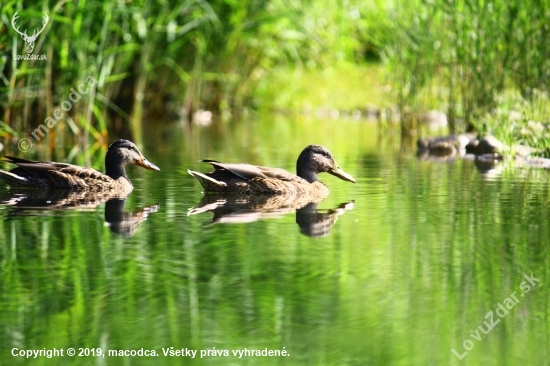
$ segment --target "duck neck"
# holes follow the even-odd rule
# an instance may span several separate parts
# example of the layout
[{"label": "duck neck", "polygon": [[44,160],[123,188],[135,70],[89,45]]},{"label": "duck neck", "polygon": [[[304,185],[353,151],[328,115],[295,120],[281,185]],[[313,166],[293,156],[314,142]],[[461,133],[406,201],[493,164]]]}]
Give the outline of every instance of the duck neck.
[{"label": "duck neck", "polygon": [[297,175],[310,183],[314,183],[314,182],[318,181],[316,173],[308,169],[301,168],[299,165],[297,168]]},{"label": "duck neck", "polygon": [[110,178],[116,180],[122,177],[129,180],[125,172],[124,165],[125,165],[122,160],[119,154],[115,151],[111,151],[109,150],[106,155],[105,161],[106,173]]}]

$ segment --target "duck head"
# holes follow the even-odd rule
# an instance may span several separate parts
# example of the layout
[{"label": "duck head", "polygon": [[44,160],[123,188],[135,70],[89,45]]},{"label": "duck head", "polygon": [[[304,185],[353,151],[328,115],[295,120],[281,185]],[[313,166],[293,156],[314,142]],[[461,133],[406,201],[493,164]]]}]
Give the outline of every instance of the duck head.
[{"label": "duck head", "polygon": [[317,181],[317,173],[326,172],[343,180],[355,183],[355,179],[353,177],[342,170],[335,161],[331,153],[325,147],[317,145],[308,145],[301,153],[297,161],[297,175],[311,183]]},{"label": "duck head", "polygon": [[134,143],[128,140],[121,139],[112,143],[109,147],[105,158],[106,174],[115,180],[121,176],[126,177],[124,167],[129,164],[137,165],[150,170],[161,171],[158,167],[147,160]]}]

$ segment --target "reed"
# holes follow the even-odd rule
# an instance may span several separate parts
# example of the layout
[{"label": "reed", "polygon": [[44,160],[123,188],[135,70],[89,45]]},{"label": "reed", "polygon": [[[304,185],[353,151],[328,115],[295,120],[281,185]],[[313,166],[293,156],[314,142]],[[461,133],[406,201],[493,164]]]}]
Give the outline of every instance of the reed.
[{"label": "reed", "polygon": [[[0,43],[5,55],[0,61],[2,76],[0,87],[0,114],[3,124],[2,135],[15,138],[28,136],[54,111],[74,87],[90,76],[98,81],[93,90],[82,99],[45,139],[46,143],[73,138],[84,147],[89,144],[87,140],[106,141],[110,130],[124,135],[130,133],[138,143],[152,116],[178,115],[189,119],[197,109],[207,109],[226,117],[239,115],[242,110],[263,104],[256,96],[258,82],[273,71],[282,68],[322,67],[332,62],[356,57],[361,47],[358,36],[361,29],[359,1],[322,3],[317,1],[250,0],[235,2],[198,0],[157,2],[146,0],[127,2],[108,0],[87,0],[76,3],[63,0],[53,3],[43,0],[32,3],[21,0],[11,0],[2,5]],[[31,29],[46,12],[50,21],[36,43],[34,54],[47,54],[48,61],[19,61],[13,56],[24,52],[21,37],[15,33],[10,23],[15,11],[19,11],[20,23]]]},{"label": "reed", "polygon": [[[392,16],[395,21],[391,39],[386,36],[382,45],[395,81],[397,101],[402,113],[406,117],[409,110],[412,116],[417,116],[422,109],[435,107],[445,110],[448,114],[451,133],[461,129],[500,133],[489,121],[496,118],[496,111],[511,103],[501,103],[512,92],[517,91],[526,104],[534,101],[547,91],[546,78],[550,75],[549,50],[545,40],[549,32],[545,18],[550,10],[550,4],[537,1],[498,1],[488,2],[480,0],[421,1],[397,2]],[[532,108],[515,111],[524,116],[517,123],[528,123],[527,115],[533,112]],[[404,133],[417,127],[404,117],[401,125]],[[548,107],[539,103],[538,115]],[[516,141],[522,137],[515,134]]]},{"label": "reed", "polygon": [[[121,2],[110,0],[89,0],[76,3],[63,0],[53,3],[43,0],[32,3],[21,0],[4,1],[1,12],[0,49],[0,99],[1,137],[27,137],[55,110],[74,87],[90,76],[99,82],[44,139],[47,145],[70,138],[86,147],[89,140],[107,142],[109,131],[131,136],[137,142],[158,116],[177,116],[189,120],[197,109],[208,109],[218,116],[233,117],[250,108],[261,108],[275,99],[291,107],[297,105],[290,92],[286,102],[277,96],[279,90],[267,91],[270,76],[291,78],[285,83],[292,88],[296,73],[323,71],[342,62],[364,66],[365,60],[384,63],[396,103],[401,111],[402,134],[407,135],[417,128],[418,116],[427,109],[446,110],[452,132],[462,129],[491,130],[490,124],[485,124],[494,114],[503,95],[516,90],[527,103],[546,91],[546,81],[550,73],[550,51],[545,41],[549,37],[546,21],[550,5],[532,0],[524,2],[498,0],[490,3],[480,0],[349,1],[343,2],[252,0],[237,2],[194,0],[179,2],[174,0]],[[23,39],[12,29],[11,18],[18,10],[20,24],[33,30],[45,12],[51,19],[36,43],[34,54],[47,54],[47,61],[18,61],[15,56],[24,52]],[[302,87],[308,95],[308,87],[315,91],[314,83]]]}]

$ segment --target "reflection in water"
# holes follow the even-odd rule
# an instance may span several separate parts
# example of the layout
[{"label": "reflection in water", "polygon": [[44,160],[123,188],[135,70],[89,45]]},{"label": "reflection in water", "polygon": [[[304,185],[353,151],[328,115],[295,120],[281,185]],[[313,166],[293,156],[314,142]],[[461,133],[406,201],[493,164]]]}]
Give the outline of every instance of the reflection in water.
[{"label": "reflection in water", "polygon": [[189,210],[187,215],[193,215],[205,212],[213,212],[212,223],[251,223],[259,220],[280,218],[296,210],[296,222],[299,226],[302,234],[312,237],[322,237],[328,235],[338,216],[342,215],[345,211],[353,209],[354,201],[343,203],[333,209],[328,210],[318,210],[317,205],[321,202],[310,202],[298,199],[292,200],[280,195],[261,195],[257,196],[239,195],[216,195],[206,194],[198,206]]},{"label": "reflection in water", "polygon": [[429,149],[418,149],[417,154],[418,160],[439,163],[443,162],[448,163],[454,163],[461,159],[473,161],[478,171],[483,179],[494,179],[501,176],[505,166],[502,163],[502,157],[497,154],[485,154],[476,156],[472,154],[465,154],[462,152],[458,153],[454,152],[447,154],[433,154]]},{"label": "reflection in water", "polygon": [[484,154],[486,155],[476,156],[475,159],[475,164],[478,171],[484,179],[493,179],[501,176],[504,169],[504,165],[502,163],[502,159],[497,156],[497,154]]},{"label": "reflection in water", "polygon": [[50,190],[36,189],[38,190],[11,191],[4,194],[0,198],[0,204],[12,206],[10,215],[17,216],[41,216],[40,212],[53,211],[75,210],[80,211],[94,211],[100,204],[105,203],[105,223],[113,233],[120,234],[125,237],[130,237],[134,235],[140,223],[145,220],[149,214],[158,211],[159,204],[143,207],[135,212],[124,212],[124,205],[129,194],[114,194],[107,192],[94,192],[63,190]]},{"label": "reflection in water", "polygon": [[[184,142],[171,125],[148,142],[159,148],[146,153],[155,161],[163,162],[163,174],[136,174],[136,186],[143,187],[130,195],[126,208],[138,209],[136,202],[160,202],[162,209],[148,218],[130,239],[122,239],[105,228],[103,209],[46,212],[0,220],[0,353],[0,364],[58,366],[81,364],[192,365],[349,365],[382,364],[447,365],[453,363],[460,365],[540,365],[548,356],[549,309],[546,284],[550,259],[550,194],[548,170],[506,169],[503,174],[487,182],[476,169],[475,162],[457,158],[453,164],[420,163],[409,153],[404,153],[391,133],[378,145],[376,125],[343,120],[332,121],[299,120],[213,125],[211,130],[192,130]],[[315,241],[301,234],[296,223],[314,222],[315,209],[306,202],[283,219],[258,221],[250,224],[201,226],[212,214],[187,218],[188,207],[201,201],[201,187],[188,177],[184,168],[199,166],[197,162],[202,156],[218,156],[292,168],[296,157],[287,151],[307,145],[310,140],[329,145],[338,144],[338,158],[358,178],[357,186],[331,181],[330,199],[317,207],[333,208],[350,197],[358,204],[339,219],[328,236]],[[160,357],[78,357],[39,358],[32,361],[10,355],[12,347],[30,350],[77,347],[123,350],[156,349]],[[162,356],[162,346],[197,350],[286,348],[291,357],[212,357],[193,360]],[[479,328],[488,312],[495,312],[515,290],[520,302],[486,335]],[[542,283],[521,298],[520,285],[531,272]],[[0,205],[0,216],[7,218],[13,207]],[[450,349],[468,355],[460,362]],[[472,338],[478,329],[481,341]],[[256,210],[257,216],[268,212]]]},{"label": "reflection in water", "polygon": [[106,202],[105,209],[105,223],[113,233],[119,234],[125,237],[130,237],[134,235],[140,223],[146,220],[149,214],[152,213],[157,212],[160,206],[159,204],[142,207],[138,211],[132,212],[124,212],[124,206],[127,199],[111,199]]},{"label": "reflection in water", "polygon": [[317,203],[310,203],[304,207],[297,210],[296,213],[296,222],[299,226],[302,234],[312,237],[322,237],[328,235],[332,227],[337,220],[338,216],[342,215],[348,210],[352,210],[354,207],[354,200],[346,203],[343,203],[336,207],[325,212],[317,209]]}]

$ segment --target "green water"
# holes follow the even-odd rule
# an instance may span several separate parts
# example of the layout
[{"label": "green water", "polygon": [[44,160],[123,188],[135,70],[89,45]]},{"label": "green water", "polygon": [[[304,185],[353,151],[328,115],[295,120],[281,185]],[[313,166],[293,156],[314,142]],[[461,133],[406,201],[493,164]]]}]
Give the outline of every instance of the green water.
[{"label": "green water", "polygon": [[[185,133],[180,126],[157,127],[146,132],[145,156],[162,169],[158,173],[134,167],[126,168],[136,188],[124,205],[106,209],[104,203],[95,208],[44,210],[0,206],[0,364],[5,365],[194,365],[547,365],[550,359],[548,269],[550,253],[548,171],[506,169],[482,175],[471,161],[459,160],[452,163],[423,162],[416,158],[414,151],[401,147],[398,138],[373,124],[345,120],[325,121],[258,118],[250,122],[191,129]],[[186,214],[202,200],[201,186],[187,174],[187,168],[207,172],[210,167],[197,161],[202,158],[275,166],[293,171],[298,153],[311,142],[327,146],[341,167],[357,179],[355,186],[324,173],[320,178],[332,189],[329,197],[309,213],[329,215],[345,202],[348,208],[313,237],[302,229],[303,217],[293,211],[245,223],[212,223],[212,213]],[[11,356],[14,348],[21,350],[64,349],[64,356],[29,359]],[[155,350],[157,357],[92,356],[111,350]],[[285,351],[287,356],[232,356],[243,349]],[[197,350],[195,358],[163,355],[169,348]],[[200,351],[227,350],[229,356],[200,356]],[[96,168],[102,169],[103,150],[91,156]],[[495,326],[489,333],[483,322],[492,310]],[[122,227],[111,224],[117,217],[138,222]],[[524,293],[530,274],[541,281]],[[497,316],[498,303],[510,305],[503,317]],[[68,348],[74,348],[77,356],[66,356]],[[143,207],[151,207],[140,218],[139,213]],[[87,347],[88,356],[77,355]],[[515,292],[516,301],[506,300]]]}]

